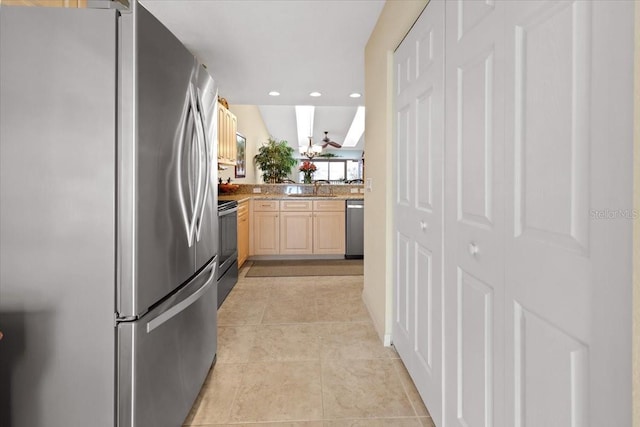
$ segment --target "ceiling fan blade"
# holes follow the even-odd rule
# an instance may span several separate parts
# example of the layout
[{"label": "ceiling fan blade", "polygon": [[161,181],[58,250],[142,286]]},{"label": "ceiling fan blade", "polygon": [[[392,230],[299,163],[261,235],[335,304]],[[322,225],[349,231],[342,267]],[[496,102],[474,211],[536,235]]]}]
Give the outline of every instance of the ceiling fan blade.
[{"label": "ceiling fan blade", "polygon": [[338,143],[329,139],[328,136],[328,131],[325,131],[325,136],[322,140],[324,144],[323,143],[322,147],[325,148],[329,145],[336,148],[341,148],[341,144]]}]

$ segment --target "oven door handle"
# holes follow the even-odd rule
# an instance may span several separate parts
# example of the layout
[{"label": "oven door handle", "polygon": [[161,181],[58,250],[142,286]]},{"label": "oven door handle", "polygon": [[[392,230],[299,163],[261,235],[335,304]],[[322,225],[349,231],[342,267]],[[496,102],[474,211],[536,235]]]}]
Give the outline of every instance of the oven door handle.
[{"label": "oven door handle", "polygon": [[218,216],[220,217],[228,215],[238,211],[238,207],[235,207],[230,209],[218,211]]}]

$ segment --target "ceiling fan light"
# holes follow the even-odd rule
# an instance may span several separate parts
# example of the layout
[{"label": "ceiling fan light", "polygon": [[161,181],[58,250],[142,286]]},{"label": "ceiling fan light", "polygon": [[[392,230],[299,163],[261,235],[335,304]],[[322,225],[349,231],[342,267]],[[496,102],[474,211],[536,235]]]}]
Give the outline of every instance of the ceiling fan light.
[{"label": "ceiling fan light", "polygon": [[315,91],[308,94],[312,97],[320,97],[322,93]]}]

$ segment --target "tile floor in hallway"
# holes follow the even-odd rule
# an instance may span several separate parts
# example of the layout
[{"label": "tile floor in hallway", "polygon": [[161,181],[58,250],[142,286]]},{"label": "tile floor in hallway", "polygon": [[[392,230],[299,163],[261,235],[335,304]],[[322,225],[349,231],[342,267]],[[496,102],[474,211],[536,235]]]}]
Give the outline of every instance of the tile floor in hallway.
[{"label": "tile floor in hallway", "polygon": [[238,283],[218,312],[219,332],[217,363],[209,375],[198,398],[185,422],[185,426],[317,427],[410,427],[433,426],[430,416],[396,352],[382,345],[374,329],[368,312],[362,301],[363,276],[246,278],[247,265],[241,271]]}]

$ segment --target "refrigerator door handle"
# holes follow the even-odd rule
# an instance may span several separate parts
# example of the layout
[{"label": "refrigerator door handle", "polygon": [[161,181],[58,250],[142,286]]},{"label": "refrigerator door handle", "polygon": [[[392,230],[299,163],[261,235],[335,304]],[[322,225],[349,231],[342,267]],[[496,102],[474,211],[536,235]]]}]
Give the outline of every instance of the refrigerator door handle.
[{"label": "refrigerator door handle", "polygon": [[[196,241],[200,241],[200,234],[202,219],[206,205],[207,196],[209,189],[211,159],[208,142],[206,136],[203,114],[204,113],[199,93],[196,91],[195,100],[198,112],[197,116],[196,125],[199,141],[204,147],[204,168],[200,167],[204,170],[204,190],[201,199],[201,206],[197,213],[196,222]],[[202,156],[199,156],[200,164],[202,161]],[[217,115],[213,117],[217,118]]]},{"label": "refrigerator door handle", "polygon": [[[177,182],[180,206],[187,237],[188,247],[193,246],[193,232],[192,221],[189,217],[187,209],[183,187],[184,185],[182,177],[182,156],[185,139],[185,134],[189,116],[192,112],[193,107],[190,99],[190,95],[189,93],[185,100],[185,105],[183,111],[183,118],[178,141],[178,149],[179,157],[177,163],[177,174],[178,184]],[[191,157],[190,153],[187,153],[187,159]]]},{"label": "refrigerator door handle", "polygon": [[[196,233],[196,224],[200,209],[200,205],[204,204],[203,195],[203,175],[201,137],[200,133],[202,132],[200,115],[197,109],[197,104],[194,84],[191,82],[189,86],[189,91],[191,106],[191,110],[193,117],[194,125],[196,129],[197,141],[197,172],[196,199],[194,205],[193,213],[190,225],[190,239],[192,243]],[[190,162],[192,158],[190,155]]]},{"label": "refrigerator door handle", "polygon": [[209,277],[202,286],[179,302],[169,307],[146,324],[146,331],[149,333],[162,325],[197,301],[215,282],[217,262],[213,262],[211,266],[211,271]]}]

